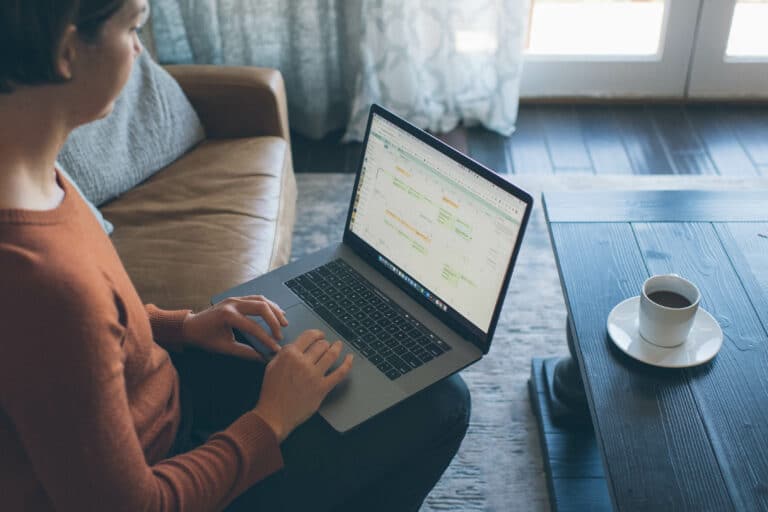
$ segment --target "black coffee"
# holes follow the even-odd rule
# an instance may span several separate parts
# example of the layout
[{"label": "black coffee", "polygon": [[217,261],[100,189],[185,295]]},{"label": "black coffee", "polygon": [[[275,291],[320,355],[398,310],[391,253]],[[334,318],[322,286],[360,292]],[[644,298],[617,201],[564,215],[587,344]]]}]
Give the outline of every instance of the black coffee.
[{"label": "black coffee", "polygon": [[674,292],[666,291],[657,291],[648,295],[648,298],[655,303],[670,308],[684,308],[689,306],[693,303],[682,295]]}]

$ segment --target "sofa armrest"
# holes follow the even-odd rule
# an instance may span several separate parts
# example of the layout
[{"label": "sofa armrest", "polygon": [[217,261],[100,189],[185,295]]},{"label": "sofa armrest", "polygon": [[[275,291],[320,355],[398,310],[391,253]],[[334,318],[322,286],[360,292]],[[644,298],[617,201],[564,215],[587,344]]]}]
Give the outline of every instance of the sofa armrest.
[{"label": "sofa armrest", "polygon": [[259,136],[279,136],[290,142],[286,95],[282,74],[274,69],[245,66],[189,65],[170,65],[165,68],[178,82],[199,116],[209,138],[235,138]]}]

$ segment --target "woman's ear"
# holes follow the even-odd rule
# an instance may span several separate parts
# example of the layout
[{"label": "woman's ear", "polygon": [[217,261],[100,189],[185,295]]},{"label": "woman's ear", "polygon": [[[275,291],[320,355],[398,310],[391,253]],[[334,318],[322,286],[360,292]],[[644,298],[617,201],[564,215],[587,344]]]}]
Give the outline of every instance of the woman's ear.
[{"label": "woman's ear", "polygon": [[73,25],[69,25],[65,30],[57,50],[55,66],[59,76],[67,80],[72,79],[75,62],[77,55],[77,47],[78,37],[77,28]]}]

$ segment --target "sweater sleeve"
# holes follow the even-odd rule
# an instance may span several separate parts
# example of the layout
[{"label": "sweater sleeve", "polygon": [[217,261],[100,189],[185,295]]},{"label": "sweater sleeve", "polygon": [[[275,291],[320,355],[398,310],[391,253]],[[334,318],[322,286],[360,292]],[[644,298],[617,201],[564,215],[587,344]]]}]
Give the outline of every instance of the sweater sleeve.
[{"label": "sweater sleeve", "polygon": [[183,351],[185,341],[182,335],[182,327],[185,319],[192,310],[179,310],[171,311],[163,310],[152,304],[146,304],[145,309],[149,318],[155,341],[167,350],[178,352]]},{"label": "sweater sleeve", "polygon": [[13,423],[36,475],[55,509],[65,511],[99,510],[122,511],[204,511],[219,510],[254,483],[282,467],[282,459],[276,435],[255,412],[246,413],[225,430],[213,436],[203,445],[184,454],[148,465],[132,417],[125,384],[123,343],[125,334],[112,291],[51,275],[34,281],[17,282],[13,294],[0,293],[0,327],[3,337],[0,347],[0,407]]}]

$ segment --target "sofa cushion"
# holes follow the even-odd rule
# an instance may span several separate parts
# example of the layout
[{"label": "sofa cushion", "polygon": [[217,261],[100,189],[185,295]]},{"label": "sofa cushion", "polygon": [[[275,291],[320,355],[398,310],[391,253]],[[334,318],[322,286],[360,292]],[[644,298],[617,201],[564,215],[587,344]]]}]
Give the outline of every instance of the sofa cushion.
[{"label": "sofa cushion", "polygon": [[103,213],[116,225],[112,239],[142,299],[168,309],[186,308],[201,309],[208,305],[211,296],[288,262],[296,196],[296,188],[288,145],[284,139],[275,136],[225,140],[208,140],[164,170],[103,208]]},{"label": "sofa cushion", "polygon": [[105,118],[79,127],[72,132],[58,158],[90,201],[99,205],[129,190],[178,158],[204,138],[204,133],[200,120],[176,81],[163,69],[154,62],[148,52],[143,52],[135,63],[130,79],[115,104],[113,111]]}]

